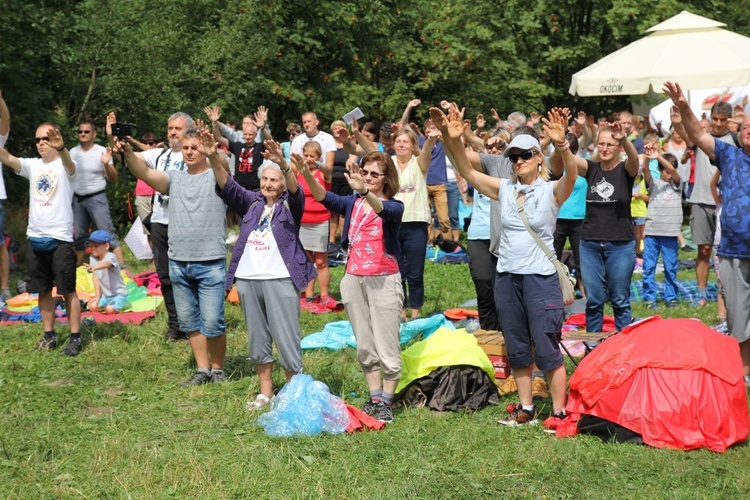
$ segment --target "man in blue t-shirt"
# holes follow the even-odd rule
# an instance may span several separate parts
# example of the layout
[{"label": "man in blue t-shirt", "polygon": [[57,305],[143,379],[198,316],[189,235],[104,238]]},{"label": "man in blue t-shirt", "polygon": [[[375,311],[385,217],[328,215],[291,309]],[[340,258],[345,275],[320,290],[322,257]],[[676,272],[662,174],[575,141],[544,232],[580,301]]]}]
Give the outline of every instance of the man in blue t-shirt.
[{"label": "man in blue t-shirt", "polygon": [[693,113],[678,83],[666,82],[664,90],[668,93],[679,110],[681,119],[690,140],[700,148],[715,164],[721,173],[723,190],[723,207],[721,217],[722,234],[718,252],[720,260],[719,270],[722,277],[727,313],[727,325],[729,333],[740,342],[740,352],[742,360],[745,384],[750,389],[750,185],[747,181],[750,170],[750,115],[744,118],[740,134],[740,148],[717,139],[702,129],[700,122]]}]

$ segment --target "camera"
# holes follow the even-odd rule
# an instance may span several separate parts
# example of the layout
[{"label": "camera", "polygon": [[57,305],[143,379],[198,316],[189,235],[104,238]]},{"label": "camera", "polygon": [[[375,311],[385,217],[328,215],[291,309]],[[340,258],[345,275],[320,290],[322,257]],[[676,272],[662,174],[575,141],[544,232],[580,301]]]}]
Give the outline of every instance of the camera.
[{"label": "camera", "polygon": [[157,193],[157,200],[158,200],[160,204],[168,204],[169,200],[169,195],[165,195],[160,193]]},{"label": "camera", "polygon": [[117,122],[111,125],[111,135],[116,136],[119,140],[123,140],[127,137],[133,135],[133,124]]}]

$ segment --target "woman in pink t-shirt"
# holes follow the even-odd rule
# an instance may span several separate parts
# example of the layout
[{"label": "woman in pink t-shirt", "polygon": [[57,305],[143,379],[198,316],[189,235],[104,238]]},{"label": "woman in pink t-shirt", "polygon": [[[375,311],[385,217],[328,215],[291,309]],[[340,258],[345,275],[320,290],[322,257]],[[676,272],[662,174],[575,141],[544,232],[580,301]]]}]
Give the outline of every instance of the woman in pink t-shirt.
[{"label": "woman in pink t-shirt", "polygon": [[298,155],[293,155],[293,161],[304,177],[314,197],[332,211],[344,214],[344,224],[342,234],[342,247],[348,250],[347,268],[340,284],[342,298],[357,340],[357,356],[368,385],[370,397],[362,409],[368,414],[384,422],[391,422],[393,418],[391,403],[401,375],[400,336],[400,314],[403,297],[398,261],[401,252],[398,240],[398,231],[404,208],[403,203],[392,198],[399,190],[398,172],[391,158],[386,153],[374,152],[364,157],[360,167],[352,166],[346,177],[354,193],[348,196],[342,196],[326,191],[316,180],[313,173]]}]

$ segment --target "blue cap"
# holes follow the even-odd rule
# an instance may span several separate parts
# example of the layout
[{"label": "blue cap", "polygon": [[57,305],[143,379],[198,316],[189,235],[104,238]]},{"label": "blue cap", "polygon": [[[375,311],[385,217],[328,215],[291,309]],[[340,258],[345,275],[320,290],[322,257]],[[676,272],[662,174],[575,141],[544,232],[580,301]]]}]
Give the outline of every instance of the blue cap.
[{"label": "blue cap", "polygon": [[109,243],[111,238],[109,232],[102,230],[97,230],[92,232],[87,241],[99,244],[104,243]]}]

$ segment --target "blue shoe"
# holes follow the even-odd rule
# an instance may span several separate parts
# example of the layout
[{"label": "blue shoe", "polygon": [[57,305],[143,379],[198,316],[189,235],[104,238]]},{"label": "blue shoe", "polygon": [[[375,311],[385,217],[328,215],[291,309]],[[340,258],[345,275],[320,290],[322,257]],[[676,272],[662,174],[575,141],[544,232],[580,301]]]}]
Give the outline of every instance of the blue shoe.
[{"label": "blue shoe", "polygon": [[679,306],[679,302],[677,300],[673,299],[665,303],[665,306],[668,308],[675,308]]}]

